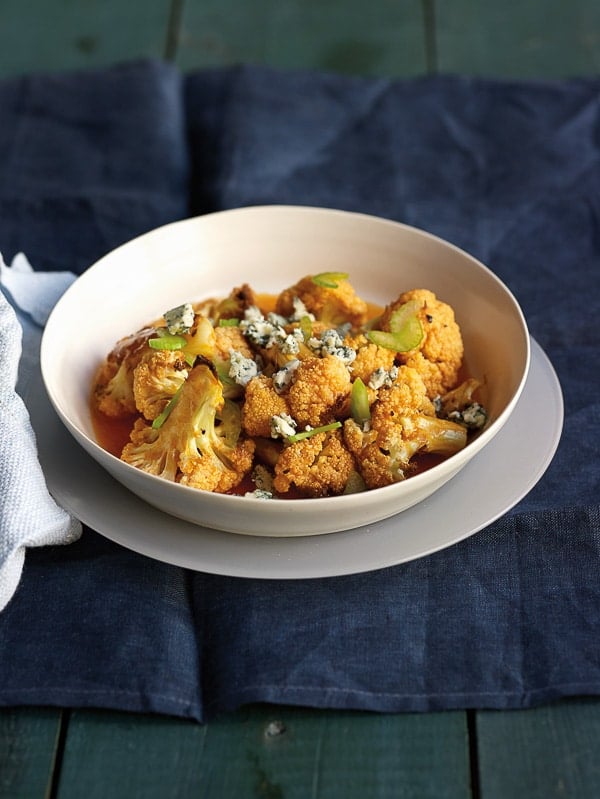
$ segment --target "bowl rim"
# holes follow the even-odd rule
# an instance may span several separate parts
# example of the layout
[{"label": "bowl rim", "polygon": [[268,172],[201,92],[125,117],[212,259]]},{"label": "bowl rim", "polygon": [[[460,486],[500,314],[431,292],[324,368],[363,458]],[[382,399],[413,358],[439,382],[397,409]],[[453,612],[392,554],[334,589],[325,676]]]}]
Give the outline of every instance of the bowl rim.
[{"label": "bowl rim", "polygon": [[[399,494],[407,484],[416,491],[422,486],[449,473],[450,478],[468,461],[477,455],[500,430],[512,412],[525,386],[531,359],[531,343],[526,319],[518,301],[506,284],[484,263],[457,245],[427,230],[392,219],[361,212],[323,206],[283,204],[245,206],[215,211],[169,222],[142,233],[122,243],[93,262],[66,290],[51,311],[42,334],[40,349],[40,365],[43,383],[51,403],[62,422],[79,443],[95,452],[100,461],[107,460],[115,467],[163,489],[168,484],[172,491],[208,498],[217,506],[229,506],[233,501],[253,505],[260,503],[261,512],[269,515],[279,513],[283,503],[307,510],[319,502],[319,507],[351,504],[365,497]],[[258,215],[265,213],[315,215],[326,215],[389,226],[432,241],[455,252],[468,260],[497,285],[509,301],[521,328],[525,350],[525,356],[518,384],[509,401],[497,417],[460,451],[428,469],[405,480],[362,492],[325,497],[281,498],[275,497],[269,501],[250,495],[216,493],[176,483],[140,470],[107,451],[75,423],[55,395],[50,374],[50,344],[63,307],[90,280],[94,280],[105,262],[111,259],[116,252],[133,247],[141,241],[187,226],[218,218]]]}]

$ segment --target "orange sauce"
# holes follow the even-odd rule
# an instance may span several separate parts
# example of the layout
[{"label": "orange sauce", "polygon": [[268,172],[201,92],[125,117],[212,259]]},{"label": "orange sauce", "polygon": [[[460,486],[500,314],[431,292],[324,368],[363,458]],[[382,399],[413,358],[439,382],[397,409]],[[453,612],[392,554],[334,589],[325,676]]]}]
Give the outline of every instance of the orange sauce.
[{"label": "orange sauce", "polygon": [[90,404],[91,418],[93,427],[98,444],[104,449],[119,458],[126,443],[128,443],[130,434],[136,419],[138,418],[138,414],[132,414],[122,418],[116,418],[110,417],[102,413],[95,407],[93,400]]}]

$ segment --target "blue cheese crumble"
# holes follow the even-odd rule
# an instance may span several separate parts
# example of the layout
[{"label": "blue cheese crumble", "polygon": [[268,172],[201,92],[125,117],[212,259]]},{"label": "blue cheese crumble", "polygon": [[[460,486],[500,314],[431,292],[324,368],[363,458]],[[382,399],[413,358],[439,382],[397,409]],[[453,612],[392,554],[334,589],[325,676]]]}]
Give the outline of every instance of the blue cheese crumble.
[{"label": "blue cheese crumble", "polygon": [[255,486],[254,490],[250,492],[246,492],[245,496],[261,499],[273,499],[273,479],[272,475],[266,467],[262,464],[257,464],[252,473],[251,478]]},{"label": "blue cheese crumble", "polygon": [[487,412],[479,403],[475,402],[466,407],[462,411],[456,410],[448,413],[448,419],[463,425],[469,429],[475,430],[483,428],[487,420]]},{"label": "blue cheese crumble", "polygon": [[230,365],[228,374],[237,384],[245,387],[250,381],[254,377],[258,375],[259,369],[257,362],[253,359],[245,356],[237,350],[231,350],[230,355]]},{"label": "blue cheese crumble", "polygon": [[311,337],[307,343],[309,348],[316,354],[321,357],[331,355],[340,359],[346,366],[350,366],[356,358],[357,353],[352,347],[345,345],[343,339],[338,331],[334,329],[327,329],[318,337]]},{"label": "blue cheese crumble", "polygon": [[376,390],[383,387],[391,387],[398,377],[398,367],[394,365],[388,371],[383,367],[378,367],[372,374],[368,382],[368,386],[373,389]]},{"label": "blue cheese crumble", "polygon": [[315,321],[315,316],[308,311],[303,301],[295,295],[292,300],[293,308],[293,312],[289,319],[290,322],[298,322],[303,319],[307,319],[312,322]]},{"label": "blue cheese crumble", "polygon": [[189,332],[193,326],[194,320],[194,311],[191,303],[188,302],[166,311],[163,315],[169,334],[176,335]]},{"label": "blue cheese crumble", "polygon": [[284,365],[282,368],[275,372],[272,379],[274,388],[277,393],[281,393],[290,385],[295,371],[300,364],[300,360],[294,359]]},{"label": "blue cheese crumble", "polygon": [[285,413],[271,416],[270,426],[272,438],[285,438],[289,436],[295,435],[297,426],[296,421],[292,417]]},{"label": "blue cheese crumble", "polygon": [[286,323],[285,319],[275,314],[270,314],[267,319],[256,306],[251,306],[244,312],[244,319],[240,321],[240,329],[245,337],[256,346],[267,349],[277,345],[281,346],[286,339],[288,335],[284,328],[282,323]]}]

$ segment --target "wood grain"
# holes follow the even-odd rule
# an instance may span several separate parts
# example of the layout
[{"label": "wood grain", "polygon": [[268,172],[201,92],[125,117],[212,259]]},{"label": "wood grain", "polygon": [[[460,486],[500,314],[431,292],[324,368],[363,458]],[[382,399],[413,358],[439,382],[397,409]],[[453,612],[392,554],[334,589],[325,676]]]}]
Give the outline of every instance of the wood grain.
[{"label": "wood grain", "polygon": [[308,797],[343,797],[347,799],[389,799],[401,796],[423,799],[465,799],[470,796],[467,730],[464,713],[386,715],[355,712],[334,712],[295,708],[252,707],[233,714],[225,714],[203,726],[174,719],[130,716],[103,712],[74,712],[69,726],[58,794],[59,799],[91,799],[143,797],[177,797],[200,796],[210,799],[233,797],[266,797],[270,799],[304,799]]},{"label": "wood grain", "polygon": [[61,726],[61,711],[52,709],[9,709],[0,711],[0,797],[7,799],[32,799],[49,796],[58,752]]}]

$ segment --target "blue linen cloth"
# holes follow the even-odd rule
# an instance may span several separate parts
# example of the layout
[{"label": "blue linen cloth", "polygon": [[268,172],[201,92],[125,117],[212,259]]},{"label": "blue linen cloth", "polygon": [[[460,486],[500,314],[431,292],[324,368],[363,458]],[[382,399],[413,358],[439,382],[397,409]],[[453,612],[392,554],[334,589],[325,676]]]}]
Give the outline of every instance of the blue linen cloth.
[{"label": "blue linen cloth", "polygon": [[0,133],[0,248],[8,259],[21,249],[41,271],[69,268],[78,273],[105,251],[143,230],[188,215],[244,205],[270,203],[324,205],[372,213],[412,224],[447,238],[485,261],[512,288],[524,310],[532,333],[551,358],[562,383],[566,412],[563,436],[556,457],[540,483],[509,513],[466,541],[420,560],[370,573],[324,579],[286,581],[231,578],[190,572],[136,555],[86,529],[78,543],[29,551],[20,587],[0,616],[0,703],[106,707],[177,714],[201,720],[216,711],[260,701],[388,711],[525,707],[562,696],[600,693],[600,540],[598,434],[598,268],[600,261],[600,79],[553,82],[508,82],[445,76],[401,80],[352,78],[312,72],[281,72],[261,67],[237,67],[179,75],[168,65],[146,62],[91,73],[31,77],[0,83],[0,104],[5,122]]}]

